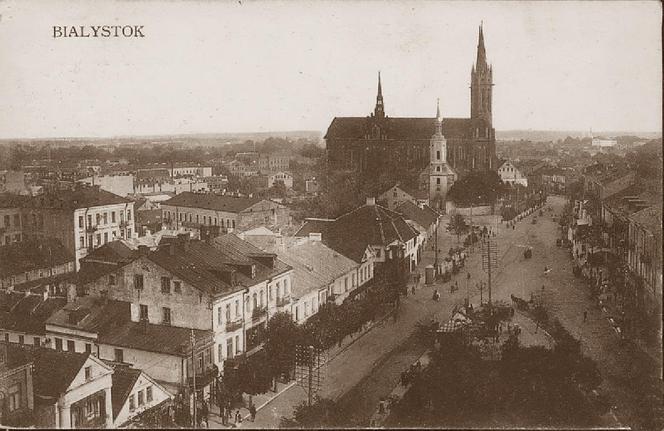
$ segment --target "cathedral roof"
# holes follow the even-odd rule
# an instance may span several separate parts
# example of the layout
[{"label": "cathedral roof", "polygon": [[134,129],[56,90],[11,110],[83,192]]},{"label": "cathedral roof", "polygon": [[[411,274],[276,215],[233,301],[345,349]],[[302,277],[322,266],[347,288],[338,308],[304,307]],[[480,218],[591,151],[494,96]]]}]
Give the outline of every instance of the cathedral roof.
[{"label": "cathedral roof", "polygon": [[[389,117],[380,120],[370,117],[335,117],[330,125],[324,139],[364,139],[367,134],[371,134],[374,124],[379,126],[388,139],[397,140],[428,140],[434,135],[436,127],[436,118],[398,117]],[[444,137],[462,137],[468,135],[473,121],[468,118],[444,118],[442,127]]]}]

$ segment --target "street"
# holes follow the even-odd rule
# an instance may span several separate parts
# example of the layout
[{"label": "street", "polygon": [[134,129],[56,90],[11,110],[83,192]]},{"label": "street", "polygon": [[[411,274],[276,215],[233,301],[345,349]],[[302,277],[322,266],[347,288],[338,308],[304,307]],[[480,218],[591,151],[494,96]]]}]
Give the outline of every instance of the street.
[{"label": "street", "polygon": [[[620,347],[618,338],[601,310],[592,305],[583,282],[573,277],[569,250],[555,246],[559,228],[552,220],[552,214],[561,212],[565,200],[560,197],[550,197],[546,205],[553,207],[553,213],[546,212],[541,218],[536,211],[537,224],[531,224],[532,215],[518,222],[514,230],[498,224],[498,267],[492,277],[492,299],[510,302],[510,294],[529,300],[532,294],[540,296],[551,315],[556,316],[573,335],[581,340],[583,352],[596,361],[604,379],[601,390],[610,396],[616,408],[614,412],[621,423],[630,424],[638,406],[621,377],[629,366],[630,356]],[[380,398],[386,396],[397,384],[401,372],[425,351],[425,347],[415,341],[412,335],[418,321],[428,318],[447,321],[455,304],[462,304],[468,293],[473,304],[480,303],[480,292],[474,287],[480,280],[487,281],[487,275],[481,268],[479,247],[475,247],[475,251],[467,258],[465,268],[452,278],[451,283],[458,282],[459,288],[454,294],[449,292],[449,283],[426,286],[420,284],[414,295],[410,293],[402,300],[397,320],[389,318],[358,339],[346,350],[328,362],[319,396],[339,401],[347,414],[349,426],[366,425]],[[259,410],[255,422],[244,422],[242,426],[264,428],[277,428],[282,417],[291,415],[294,407],[308,398],[305,391],[295,384]],[[439,231],[439,248],[444,252],[456,244],[456,238],[444,231],[446,221],[442,221]],[[423,274],[423,268],[434,260],[433,251],[427,250],[418,268]],[[442,296],[439,302],[431,301],[433,288],[438,289]],[[523,256],[524,248],[530,246],[533,250],[533,257],[527,260]],[[588,320],[583,322],[583,311],[588,310]],[[472,274],[466,292],[467,273]],[[482,295],[487,302],[488,295],[486,291]],[[544,267],[551,269],[546,275]]]}]

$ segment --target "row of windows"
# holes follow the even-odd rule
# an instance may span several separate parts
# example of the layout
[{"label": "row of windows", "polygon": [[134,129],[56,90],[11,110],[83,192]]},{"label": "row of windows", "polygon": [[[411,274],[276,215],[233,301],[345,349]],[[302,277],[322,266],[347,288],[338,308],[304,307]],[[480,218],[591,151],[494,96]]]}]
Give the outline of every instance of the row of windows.
[{"label": "row of windows", "polygon": [[[5,235],[4,238],[4,245],[9,245],[13,242],[21,242],[22,240],[22,234],[20,233],[18,233],[13,235]],[[13,241],[12,239],[13,237]]]},{"label": "row of windows", "polygon": [[[178,213],[177,216],[178,221],[183,222],[187,222],[194,223],[194,219],[196,224],[211,225],[217,226],[219,225],[217,217],[208,216],[204,216],[200,217],[197,213],[194,218],[194,213]],[[225,219],[221,218],[220,220],[222,228],[235,228],[235,223],[236,223],[234,219]],[[175,219],[175,212],[169,211],[164,211],[164,219],[168,221]]]},{"label": "row of windows", "polygon": [[[218,307],[218,323],[219,325],[223,324],[222,316],[225,316],[225,321],[229,323],[241,318],[240,307],[240,301],[238,298],[233,305],[230,303],[225,303],[225,313],[222,314],[222,307]],[[288,279],[284,279],[283,282],[279,281],[274,285],[269,287],[268,291],[269,301],[275,301],[275,295],[277,300],[281,300],[289,295],[290,291],[289,288]],[[245,297],[245,312],[249,313],[252,309],[249,305],[253,305],[253,309],[257,309],[267,306],[264,291],[260,290],[259,292],[255,292],[250,296]]]},{"label": "row of windows", "polygon": [[[134,411],[137,407],[141,407],[147,403],[153,401],[153,388],[151,384],[143,390],[139,390],[136,395],[132,394],[129,397],[129,410]],[[136,399],[138,403],[136,405]]]},{"label": "row of windows", "polygon": [[[166,325],[170,325],[172,321],[172,312],[171,308],[167,307],[161,307],[162,313],[161,312],[162,319],[162,324]],[[148,305],[143,304],[139,304],[139,319],[142,321],[149,321]]]},{"label": "row of windows", "polygon": [[[226,359],[232,359],[237,354],[241,353],[240,342],[240,336],[236,335],[233,339],[233,337],[227,339],[225,347],[226,347]],[[224,359],[223,352],[224,354],[224,347],[221,343],[217,346],[218,352],[218,362],[222,362]]]},{"label": "row of windows", "polygon": [[[88,236],[88,242],[90,246],[97,247],[107,243],[114,240],[118,235],[117,231],[111,231],[112,237],[113,238],[109,238],[109,233],[104,231],[103,238],[101,232],[96,234]],[[81,235],[79,238],[79,248],[86,248],[85,240],[85,236]],[[127,234],[127,238],[132,238],[132,230],[133,229],[129,228],[126,230]],[[124,239],[125,235],[125,231],[122,229],[120,229],[120,237]],[[104,239],[102,243],[102,238]]]},{"label": "row of windows", "polygon": [[[102,212],[104,213],[88,214],[87,217],[87,226],[89,227],[93,226],[93,214],[95,217],[95,226],[104,225],[109,225],[109,212]],[[83,215],[78,216],[78,228],[85,228],[85,219]],[[110,217],[111,223],[116,223],[116,211],[110,211]],[[125,218],[124,211],[119,211],[120,217],[120,222],[124,222]],[[131,210],[127,210],[127,216],[126,214],[127,221],[131,221],[132,217]]]}]

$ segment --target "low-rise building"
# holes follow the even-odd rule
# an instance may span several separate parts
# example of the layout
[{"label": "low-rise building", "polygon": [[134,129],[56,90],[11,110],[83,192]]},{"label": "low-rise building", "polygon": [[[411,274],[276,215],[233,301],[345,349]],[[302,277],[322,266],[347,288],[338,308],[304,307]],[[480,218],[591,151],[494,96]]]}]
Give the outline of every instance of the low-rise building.
[{"label": "low-rise building", "polygon": [[288,155],[282,154],[261,154],[258,160],[258,168],[261,173],[267,173],[285,171],[289,170],[290,158]]},{"label": "low-rise building", "polygon": [[74,254],[65,248],[59,240],[54,238],[48,238],[41,240],[32,238],[22,242],[4,246],[0,246],[0,289],[13,289],[15,285],[47,278],[62,274],[73,273],[75,269],[75,261]]},{"label": "low-rise building", "polygon": [[[395,210],[400,205],[405,202],[411,202],[416,205],[428,205],[429,200],[427,191],[415,190],[410,188],[400,183],[397,183],[385,191],[378,196],[377,201],[385,205],[385,207],[391,210]],[[427,175],[427,181],[428,179],[428,173]]]},{"label": "low-rise building", "polygon": [[173,396],[161,385],[144,372],[130,367],[116,366],[112,376],[112,399],[114,428],[125,428],[133,422],[140,422],[141,416],[156,410],[159,415],[165,406],[169,405]]},{"label": "low-rise building", "polygon": [[290,173],[286,172],[279,171],[279,172],[272,173],[267,175],[267,187],[270,188],[274,186],[278,183],[283,184],[286,189],[293,189],[293,177]]},{"label": "low-rise building", "polygon": [[119,196],[125,197],[134,192],[134,175],[128,174],[119,175],[115,174],[116,175],[102,175],[104,176],[97,175],[79,180],[79,182],[92,186],[97,185],[101,189]]},{"label": "low-rise building", "polygon": [[502,163],[498,169],[498,174],[503,183],[510,184],[518,184],[528,188],[528,180],[527,176],[518,169],[511,161],[507,160]]},{"label": "low-rise building", "polygon": [[0,423],[4,426],[28,428],[35,425],[34,415],[33,368],[34,360],[23,350],[5,342],[0,342]]},{"label": "low-rise building", "polygon": [[240,197],[207,193],[191,193],[185,192],[161,204],[162,212],[162,219],[166,227],[170,229],[177,229],[182,228],[193,231],[198,231],[203,226],[218,226],[221,232],[230,232],[246,230],[262,225],[276,227],[290,224],[290,215],[287,207],[267,199]]}]

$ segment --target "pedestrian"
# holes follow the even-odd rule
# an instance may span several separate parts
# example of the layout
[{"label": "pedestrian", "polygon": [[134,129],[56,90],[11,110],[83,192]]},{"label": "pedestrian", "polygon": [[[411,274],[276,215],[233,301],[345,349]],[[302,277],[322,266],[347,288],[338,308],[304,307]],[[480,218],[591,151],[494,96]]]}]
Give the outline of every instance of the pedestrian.
[{"label": "pedestrian", "polygon": [[204,399],[202,403],[201,414],[201,420],[200,418],[201,424],[204,420],[206,428],[209,428],[209,424],[208,420],[209,410],[207,402]]},{"label": "pedestrian", "polygon": [[249,409],[251,417],[251,421],[254,422],[255,422],[256,412],[256,408],[254,404],[252,403],[251,402]]},{"label": "pedestrian", "polygon": [[587,310],[584,310],[583,315],[583,321],[586,322],[587,320]]},{"label": "pedestrian", "polygon": [[411,288],[411,291],[412,295],[415,295],[415,286],[414,284]]},{"label": "pedestrian", "polygon": [[242,423],[242,417],[240,413],[240,412],[239,408],[236,412],[235,417],[235,423],[239,425],[240,424]]}]

